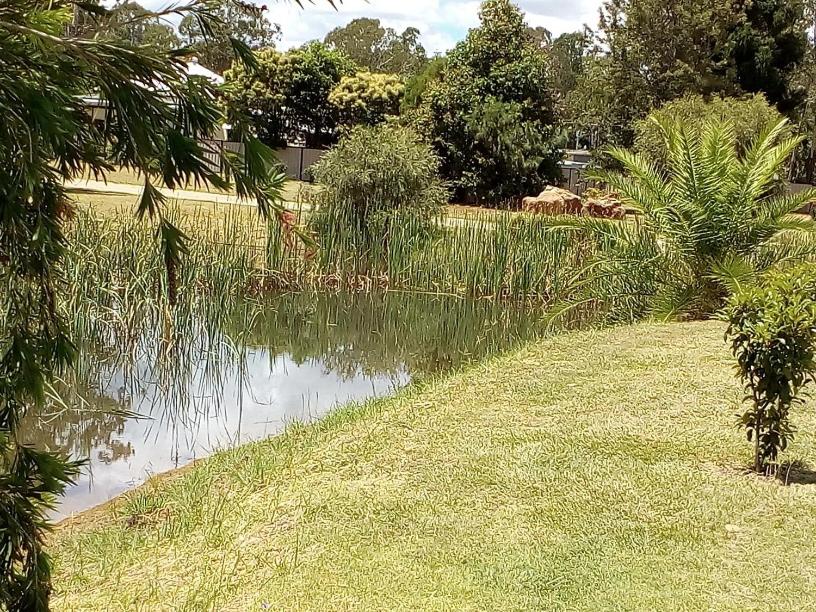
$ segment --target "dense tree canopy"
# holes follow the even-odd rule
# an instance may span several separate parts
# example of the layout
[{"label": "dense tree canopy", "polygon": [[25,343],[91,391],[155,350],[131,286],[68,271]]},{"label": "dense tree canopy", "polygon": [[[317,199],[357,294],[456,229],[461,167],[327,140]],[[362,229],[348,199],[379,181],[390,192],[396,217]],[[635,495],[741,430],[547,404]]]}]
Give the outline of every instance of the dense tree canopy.
[{"label": "dense tree canopy", "polygon": [[168,23],[154,16],[139,3],[130,1],[123,1],[114,5],[104,23],[97,24],[102,28],[101,32],[112,39],[126,41],[135,45],[149,45],[164,49],[170,49],[179,46],[179,39],[173,27]]},{"label": "dense tree canopy", "polygon": [[585,65],[584,61],[591,44],[591,36],[585,32],[573,32],[563,34],[556,38],[546,48],[552,64],[552,74],[553,86],[563,99],[576,88],[578,81],[584,70]]},{"label": "dense tree canopy", "polygon": [[332,92],[329,97],[329,102],[338,108],[340,123],[347,126],[356,125],[373,125],[383,122],[388,115],[398,115],[404,88],[403,82],[395,75],[363,72],[352,76],[343,77],[341,81]]},{"label": "dense tree canopy", "polygon": [[[729,72],[728,51],[726,47],[727,32],[735,17],[730,5],[719,0],[608,0],[602,5],[600,23],[600,41],[608,50],[608,59],[601,64],[605,69],[605,77],[615,92],[610,110],[616,123],[627,126],[644,115],[653,107],[688,93],[722,93],[730,96],[737,91]],[[622,141],[630,140],[627,134]]]},{"label": "dense tree canopy", "polygon": [[[601,135],[602,141],[628,145],[633,142],[635,122],[660,105],[689,94],[707,96],[737,96],[747,93],[761,93],[782,112],[789,113],[801,103],[804,93],[796,85],[797,66],[802,62],[807,45],[801,0],[738,0],[729,4],[718,0],[606,0],[602,6],[596,44],[585,44],[581,70],[574,70],[576,64],[563,62],[564,53],[571,58],[577,57],[577,48],[552,50],[558,89],[564,93],[566,119],[577,129],[592,130]],[[565,64],[573,67],[572,73],[562,71]]]},{"label": "dense tree canopy", "polygon": [[762,93],[783,112],[791,111],[803,102],[805,95],[803,91],[795,87],[793,81],[797,67],[804,59],[808,44],[806,32],[803,26],[805,12],[804,3],[799,0],[740,0],[742,17],[730,30],[728,39],[730,59],[736,72],[736,81],[743,91]]},{"label": "dense tree canopy", "polygon": [[398,74],[406,77],[412,75],[422,68],[427,61],[426,52],[419,40],[420,33],[418,29],[410,27],[400,34],[391,28],[383,27],[379,19],[362,18],[354,20],[345,26],[334,29],[326,36],[324,41],[327,46],[345,54],[361,68],[374,73],[385,73]]},{"label": "dense tree canopy", "polygon": [[312,43],[299,49],[283,53],[268,48],[257,53],[257,66],[250,70],[239,64],[224,74],[227,80],[224,96],[227,107],[250,117],[260,139],[271,146],[280,147],[301,141],[308,146],[319,147],[333,143],[336,139],[339,116],[338,108],[329,102],[329,96],[343,77],[354,73],[354,65],[344,54],[332,50],[320,43]]},{"label": "dense tree canopy", "polygon": [[202,27],[202,22],[191,15],[186,15],[179,25],[179,31],[185,44],[196,50],[200,64],[222,75],[231,65],[234,57],[229,42],[230,38],[238,40],[252,50],[256,50],[274,47],[280,36],[280,27],[276,24],[271,23],[262,11],[247,12],[241,9],[240,5],[231,0],[215,0],[215,6],[209,9],[218,19],[219,24],[214,32],[208,33]]},{"label": "dense tree canopy", "polygon": [[497,201],[535,192],[554,176],[559,155],[554,145],[555,122],[554,103],[546,55],[532,37],[520,10],[508,0],[487,0],[480,8],[481,26],[470,31],[466,39],[451,52],[440,78],[430,85],[417,115],[419,127],[433,142],[442,159],[442,172],[453,186],[456,198],[472,201]]},{"label": "dense tree canopy", "polygon": [[425,93],[431,84],[438,80],[443,73],[447,65],[447,57],[441,56],[431,60],[417,73],[412,76],[406,83],[403,101],[403,110],[408,111],[415,109],[422,103]]}]

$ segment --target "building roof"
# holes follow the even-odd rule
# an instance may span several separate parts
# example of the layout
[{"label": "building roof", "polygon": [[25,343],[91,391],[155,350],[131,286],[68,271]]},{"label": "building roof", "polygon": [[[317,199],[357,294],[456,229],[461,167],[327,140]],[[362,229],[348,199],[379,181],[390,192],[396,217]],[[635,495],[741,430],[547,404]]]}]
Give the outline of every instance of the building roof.
[{"label": "building roof", "polygon": [[224,83],[224,77],[221,75],[199,64],[197,58],[192,58],[187,64],[187,74],[190,76],[199,76],[207,78],[213,83],[217,85],[220,85]]},{"label": "building roof", "polygon": [[[185,72],[189,76],[203,77],[208,79],[213,85],[222,85],[225,81],[224,77],[213,71],[199,64],[197,58],[192,58],[186,64]],[[98,94],[91,94],[80,97],[85,105],[89,107],[105,108],[109,106],[108,101],[104,99]],[[152,88],[157,91],[165,91],[165,87],[160,86]]]}]

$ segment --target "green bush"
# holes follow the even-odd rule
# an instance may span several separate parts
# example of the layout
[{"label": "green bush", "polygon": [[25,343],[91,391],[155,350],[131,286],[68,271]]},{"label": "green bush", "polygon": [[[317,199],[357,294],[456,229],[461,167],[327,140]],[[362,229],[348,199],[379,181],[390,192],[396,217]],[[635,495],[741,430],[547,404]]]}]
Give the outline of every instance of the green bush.
[{"label": "green bush", "polygon": [[[717,97],[707,100],[701,95],[689,95],[666,104],[635,124],[635,150],[649,158],[663,164],[667,163],[668,155],[664,135],[660,125],[669,121],[682,123],[691,128],[701,129],[706,123],[716,122],[721,123],[728,122],[732,127],[739,154],[744,153],[753,141],[757,139],[768,125],[782,120],[782,116],[774,107],[769,104],[762,94],[743,98]],[[790,135],[790,128],[785,135]]]},{"label": "green bush", "polygon": [[776,472],[778,454],[786,448],[795,433],[788,417],[792,408],[803,404],[802,393],[808,383],[812,382],[816,373],[816,275],[811,266],[773,275],[767,280],[733,295],[724,313],[729,323],[727,335],[731,342],[732,351],[737,360],[737,369],[747,391],[746,401],[751,403],[740,420],[747,431],[748,439],[754,442],[754,467],[759,472],[770,474]]},{"label": "green bush", "polygon": [[359,250],[369,250],[374,247],[386,245],[396,223],[412,226],[419,231],[428,228],[433,218],[447,200],[447,191],[438,175],[439,160],[429,145],[425,143],[410,129],[389,124],[373,127],[360,126],[356,128],[322,159],[315,169],[315,178],[322,188],[316,200],[317,209],[311,220],[311,227],[318,235],[326,253],[339,244]]},{"label": "green bush", "polygon": [[303,140],[309,147],[320,147],[336,142],[339,115],[337,107],[329,101],[330,94],[346,75],[354,74],[355,66],[346,56],[319,43],[311,43],[301,48],[282,53],[273,49],[262,49],[255,54],[257,65],[251,68],[238,63],[225,73],[225,84],[223,88],[223,104],[228,111],[248,116],[259,138],[270,147],[284,147],[290,142]]}]

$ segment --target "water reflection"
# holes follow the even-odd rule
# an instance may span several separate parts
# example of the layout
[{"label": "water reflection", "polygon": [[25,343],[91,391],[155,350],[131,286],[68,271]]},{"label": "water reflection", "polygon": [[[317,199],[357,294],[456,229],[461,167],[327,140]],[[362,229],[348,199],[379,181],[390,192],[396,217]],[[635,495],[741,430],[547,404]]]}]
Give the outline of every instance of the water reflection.
[{"label": "water reflection", "polygon": [[60,517],[99,504],[144,481],[147,476],[176,468],[221,449],[277,434],[290,422],[318,419],[337,405],[387,395],[414,379],[454,368],[538,334],[541,327],[537,313],[519,307],[411,294],[354,295],[342,294],[291,294],[237,308],[215,330],[211,324],[186,329],[168,352],[154,324],[138,331],[138,339],[120,353],[109,346],[86,350],[77,377],[59,391],[63,401],[28,419],[25,436],[35,445],[89,459],[82,477],[61,502]]}]

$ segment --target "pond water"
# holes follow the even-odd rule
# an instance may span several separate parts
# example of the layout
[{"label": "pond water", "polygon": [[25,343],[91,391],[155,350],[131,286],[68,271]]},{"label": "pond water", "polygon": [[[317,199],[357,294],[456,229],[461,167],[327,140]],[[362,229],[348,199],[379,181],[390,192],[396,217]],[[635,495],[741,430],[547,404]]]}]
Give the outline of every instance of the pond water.
[{"label": "pond water", "polygon": [[152,341],[137,342],[138,350],[121,351],[96,349],[68,393],[59,393],[64,400],[29,418],[23,431],[27,441],[41,448],[57,450],[88,461],[81,476],[61,500],[55,519],[90,508],[142,483],[148,476],[177,468],[222,449],[279,434],[290,422],[315,420],[339,405],[389,395],[414,380],[441,373],[513,346],[544,331],[540,312],[511,305],[414,294],[389,293],[372,295],[330,294],[287,294],[239,309],[216,329],[209,325],[188,342],[169,351]]}]

